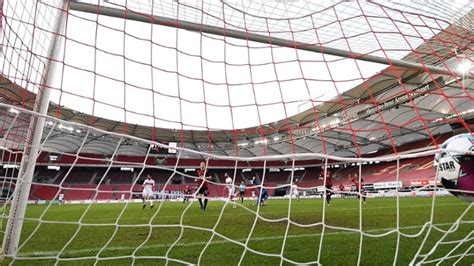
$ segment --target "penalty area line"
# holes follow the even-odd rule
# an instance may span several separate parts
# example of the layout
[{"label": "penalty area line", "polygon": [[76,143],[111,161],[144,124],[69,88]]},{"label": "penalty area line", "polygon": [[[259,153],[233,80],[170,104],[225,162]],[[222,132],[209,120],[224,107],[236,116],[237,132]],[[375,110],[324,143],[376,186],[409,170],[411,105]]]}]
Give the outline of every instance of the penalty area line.
[{"label": "penalty area line", "polygon": [[[39,257],[43,256],[48,257],[53,256],[57,256],[59,251],[39,251],[35,252],[20,253],[15,259],[20,259],[23,257]],[[64,251],[61,255],[70,256],[83,253],[98,252],[103,248],[93,248],[69,250]],[[195,241],[197,242],[181,243],[174,244],[174,247],[189,247],[202,245],[206,245],[209,241]],[[138,250],[144,250],[160,248],[169,248],[173,244],[165,244],[145,245]],[[108,247],[103,251],[113,251],[134,250],[137,248],[133,246],[118,246],[116,247]],[[249,241],[261,241],[276,240],[284,238],[284,236],[270,236],[266,237],[259,237],[253,238]],[[322,236],[321,232],[314,234],[309,234],[287,235],[287,238],[304,238]],[[338,232],[329,232],[324,234],[325,236],[330,235],[339,235],[360,234],[360,231],[342,231]],[[366,233],[375,233],[396,230],[396,227],[374,229],[363,231]],[[223,244],[235,244],[226,240],[218,240],[210,242],[210,245]],[[418,225],[414,226],[410,226],[398,227],[402,230],[422,228],[426,225]],[[433,226],[441,226],[452,225],[452,223],[438,223]],[[242,239],[237,239],[236,241],[243,243],[248,239],[243,237]]]}]

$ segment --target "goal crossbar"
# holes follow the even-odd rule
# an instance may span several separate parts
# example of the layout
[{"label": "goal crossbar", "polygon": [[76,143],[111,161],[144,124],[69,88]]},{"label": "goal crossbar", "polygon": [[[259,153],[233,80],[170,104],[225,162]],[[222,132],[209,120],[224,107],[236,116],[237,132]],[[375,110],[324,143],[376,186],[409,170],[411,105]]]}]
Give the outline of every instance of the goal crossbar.
[{"label": "goal crossbar", "polygon": [[426,64],[422,64],[395,59],[390,59],[369,54],[366,54],[318,45],[317,43],[311,44],[269,36],[260,35],[254,33],[225,28],[226,29],[210,25],[205,25],[166,17],[140,13],[140,12],[109,7],[72,1],[69,4],[69,9],[76,11],[95,14],[117,18],[159,25],[169,27],[173,27],[195,32],[199,32],[245,40],[272,45],[297,49],[336,56],[348,58],[398,67],[405,69],[412,69],[439,74],[453,75],[466,78],[474,78],[470,73],[463,73],[454,69],[448,69]]}]

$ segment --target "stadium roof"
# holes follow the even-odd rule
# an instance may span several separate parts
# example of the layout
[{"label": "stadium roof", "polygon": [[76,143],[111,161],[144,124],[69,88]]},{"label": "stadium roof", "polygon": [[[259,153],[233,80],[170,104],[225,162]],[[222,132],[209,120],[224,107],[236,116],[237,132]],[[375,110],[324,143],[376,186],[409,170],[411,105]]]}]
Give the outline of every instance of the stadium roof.
[{"label": "stadium roof", "polygon": [[[404,95],[404,90],[393,73],[399,74],[404,83],[405,89],[411,92],[432,80],[424,74],[414,70],[404,70],[387,68],[384,74],[376,76],[348,91],[342,95],[345,103],[352,103],[349,107],[345,107],[347,114],[341,113],[342,107],[338,100],[330,101],[284,120],[258,127],[249,128],[236,132],[238,137],[237,142],[240,156],[263,155],[263,144],[261,135],[263,132],[267,140],[267,155],[291,153],[293,149],[290,139],[284,139],[288,134],[287,128],[294,130],[294,152],[299,153],[315,152],[324,153],[320,136],[324,137],[328,154],[343,156],[355,156],[355,144],[352,132],[357,131],[356,138],[361,154],[366,154],[392,146],[391,139],[398,145],[435,136],[452,131],[452,127],[448,123],[434,122],[423,128],[420,121],[410,122],[421,116],[425,119],[449,119],[451,109],[448,102],[435,90],[422,96],[413,95],[413,103],[405,102],[392,106],[381,112],[386,125],[391,127],[392,138],[388,137],[378,114],[367,115],[363,111],[374,106],[370,104],[358,104],[370,98],[366,86],[370,86],[370,91],[381,104]],[[207,150],[210,139],[213,153],[224,155],[235,155],[235,132],[227,131],[176,130],[133,125],[92,116],[52,104],[49,109],[49,115],[68,121],[89,125],[110,132],[118,132],[166,143],[184,141],[186,147],[198,150]],[[44,146],[48,151],[75,152],[81,144],[84,132],[56,129]],[[2,86],[2,96],[12,102],[19,103],[24,102],[30,109],[34,103],[35,95],[16,86],[3,77],[1,82]],[[95,153],[112,154],[116,144],[105,136],[91,136],[82,149],[83,153]],[[465,93],[474,94],[473,79],[464,80],[465,90],[461,89],[460,84],[456,82],[443,86],[443,93],[450,96],[461,95]],[[451,98],[451,104],[467,119],[474,116],[473,103],[468,97]],[[131,145],[122,145],[118,154],[141,155],[146,154],[147,146]],[[344,123],[344,117],[357,115],[361,118],[355,118],[350,124],[355,131],[350,131]],[[316,113],[323,132],[316,129]],[[21,135],[26,136],[26,127]],[[5,126],[9,121],[1,121]],[[329,123],[339,120],[335,125]],[[4,120],[10,116],[3,116]],[[414,106],[420,115],[416,113]],[[326,123],[327,129],[323,128]]]}]

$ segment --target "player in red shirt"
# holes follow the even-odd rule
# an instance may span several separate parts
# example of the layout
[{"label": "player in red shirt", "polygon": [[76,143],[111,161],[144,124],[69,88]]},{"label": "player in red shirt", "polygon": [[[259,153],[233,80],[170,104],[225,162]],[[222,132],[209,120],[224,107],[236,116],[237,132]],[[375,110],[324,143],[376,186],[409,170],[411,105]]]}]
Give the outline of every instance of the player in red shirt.
[{"label": "player in red shirt", "polygon": [[339,190],[341,194],[341,198],[347,197],[346,196],[346,194],[344,192],[345,187],[344,186],[342,183],[340,183],[339,188]]},{"label": "player in red shirt", "polygon": [[186,185],[184,190],[183,193],[183,203],[186,203],[184,202],[189,201],[189,196],[190,198],[191,191],[188,185]]},{"label": "player in red shirt", "polygon": [[[323,179],[324,181],[324,168],[322,165],[321,170],[321,171],[319,175],[318,179]],[[325,198],[324,197],[324,194],[320,194],[321,199]]]},{"label": "player in red shirt", "polygon": [[[198,190],[196,194],[198,198],[200,204],[201,210],[205,211],[207,206],[208,198],[207,198],[209,194],[208,184],[207,180],[209,180],[211,176],[206,176],[206,164],[203,160],[200,164],[200,170],[199,168],[197,172],[199,178],[195,179],[197,186],[197,190]],[[204,205],[202,199],[202,198],[204,198]]]},{"label": "player in red shirt", "polygon": [[366,202],[366,196],[363,189],[364,187],[364,181],[361,177],[359,184],[359,179],[357,174],[355,174],[351,181],[354,183],[356,194],[357,192],[357,198],[360,198],[361,195],[364,202],[365,204]]},{"label": "player in red shirt", "polygon": [[330,206],[331,199],[332,193],[333,184],[332,183],[332,175],[330,171],[328,170],[327,169],[326,178],[326,185],[325,183],[326,189],[326,197],[327,205]]}]

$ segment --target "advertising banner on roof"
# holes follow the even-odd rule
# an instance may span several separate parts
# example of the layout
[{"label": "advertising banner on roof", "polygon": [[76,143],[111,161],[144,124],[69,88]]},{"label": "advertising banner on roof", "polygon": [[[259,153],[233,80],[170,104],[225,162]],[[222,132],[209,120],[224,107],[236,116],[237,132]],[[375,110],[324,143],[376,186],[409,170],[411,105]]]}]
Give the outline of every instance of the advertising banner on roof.
[{"label": "advertising banner on roof", "polygon": [[419,97],[424,95],[428,92],[435,90],[437,85],[440,87],[444,86],[444,80],[441,76],[436,79],[421,86],[407,93],[403,93],[402,95],[394,97],[379,104],[378,106],[367,108],[356,113],[356,117],[359,119],[364,118],[378,112],[381,112],[395,107],[398,105],[402,104]]},{"label": "advertising banner on roof", "polygon": [[[445,80],[441,76],[432,81],[428,82],[424,84],[419,87],[401,95],[391,98],[382,102],[378,103],[378,105],[361,110],[353,114],[339,120],[335,120],[327,125],[322,125],[321,128],[315,127],[303,127],[297,130],[293,130],[292,133],[293,138],[299,138],[314,134],[320,131],[325,131],[326,129],[348,123],[348,122],[366,118],[376,113],[385,111],[395,107],[401,104],[403,104],[422,96],[434,90],[438,87],[443,87],[445,84]],[[291,138],[290,134],[280,136],[280,141],[289,141]]]}]

